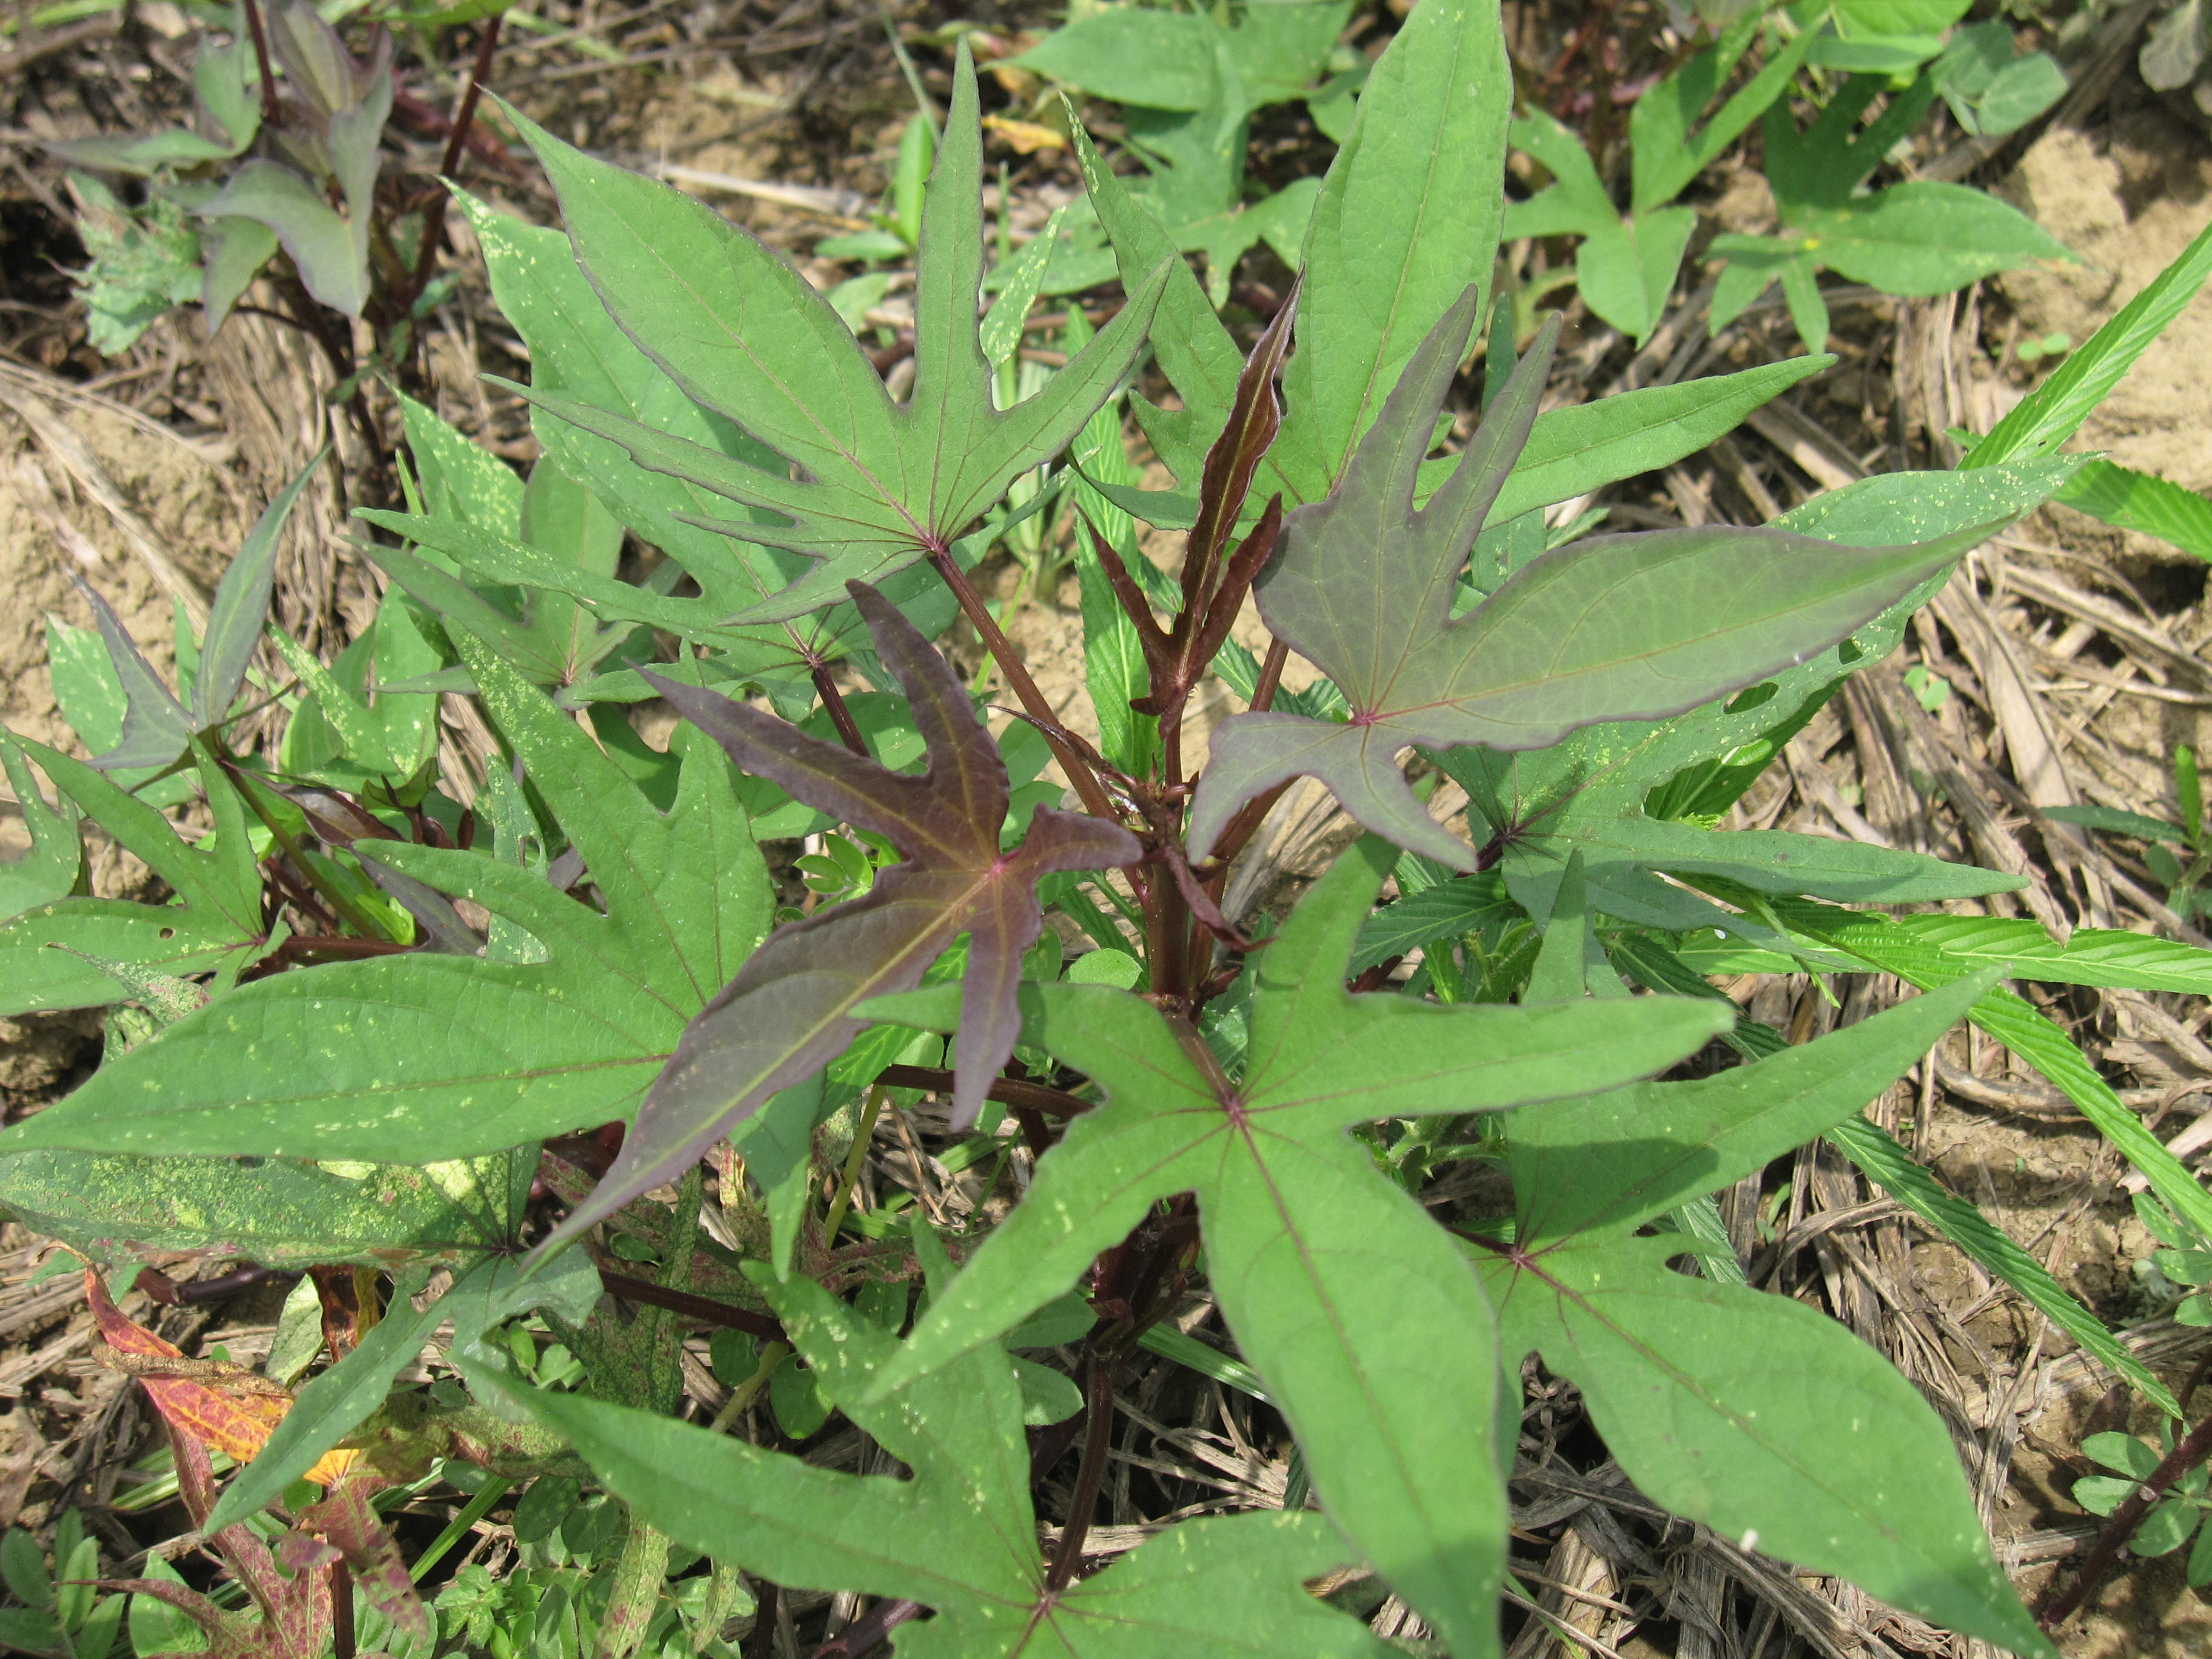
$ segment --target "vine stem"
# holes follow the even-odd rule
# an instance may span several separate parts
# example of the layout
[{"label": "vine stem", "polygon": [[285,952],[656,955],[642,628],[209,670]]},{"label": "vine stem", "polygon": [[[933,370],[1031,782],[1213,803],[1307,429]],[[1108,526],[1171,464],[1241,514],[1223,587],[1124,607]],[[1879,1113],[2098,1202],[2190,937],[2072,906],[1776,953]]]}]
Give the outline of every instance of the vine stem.
[{"label": "vine stem", "polygon": [[869,758],[869,753],[859,728],[825,662],[817,659],[810,659],[810,674],[816,690],[846,747],[853,753],[863,758]]},{"label": "vine stem", "polygon": [[1091,814],[1112,822],[1120,822],[1097,775],[1075,750],[1053,734],[1058,725],[1056,716],[997,623],[947,549],[939,544],[928,549],[927,558],[953,594],[1026,710],[1038,722],[1048,742]]},{"label": "vine stem", "polygon": [[221,738],[210,731],[206,736],[219,768],[236,780],[234,786],[284,853],[306,877],[315,892],[347,923],[354,927],[364,939],[377,939],[381,931],[308,862],[286,829],[259,799],[244,772]]},{"label": "vine stem", "polygon": [[923,1604],[911,1600],[899,1599],[881,1601],[840,1633],[816,1650],[813,1659],[858,1659],[881,1645],[894,1628],[915,1618],[924,1610]]},{"label": "vine stem", "polygon": [[2212,1416],[2209,1416],[2179,1442],[2144,1481],[2110,1516],[2090,1556],[2069,1589],[2039,1609],[2038,1622],[2046,1632],[2053,1632],[2083,1605],[2117,1560],[2129,1537],[2171,1486],[2212,1456]]},{"label": "vine stem", "polygon": [[[456,177],[485,79],[489,76],[501,31],[501,14],[495,11],[485,21],[472,70],[459,104],[440,169],[440,178],[449,180]],[[434,195],[425,212],[422,241],[404,310],[409,313],[428,287],[442,235],[450,192],[441,188]]]},{"label": "vine stem", "polygon": [[332,1617],[334,1659],[356,1659],[356,1638],[352,1577],[347,1562],[341,1560],[332,1565],[330,1585]]},{"label": "vine stem", "polygon": [[869,1090],[862,1115],[842,1172],[840,1183],[824,1221],[825,1244],[834,1249],[836,1234],[849,1207],[860,1172],[865,1163],[873,1132],[888,1091],[880,1082]]},{"label": "vine stem", "polygon": [[770,1340],[783,1340],[783,1327],[773,1318],[732,1304],[664,1286],[599,1265],[601,1282],[605,1290],[628,1300],[651,1305],[721,1328],[733,1329]]},{"label": "vine stem", "polygon": [[281,112],[275,88],[273,72],[258,0],[244,0],[244,9],[258,70],[262,95],[262,118],[264,125],[273,126],[279,124]]},{"label": "vine stem", "polygon": [[1093,1354],[1085,1381],[1087,1417],[1085,1447],[1067,1521],[1056,1546],[1045,1584],[1045,1593],[1049,1596],[1065,1589],[1074,1576],[1103,1483],[1110,1445],[1114,1375],[1118,1367],[1118,1355]]},{"label": "vine stem", "polygon": [[[1092,1109],[1095,1103],[1046,1085],[1001,1076],[993,1080],[986,1097],[1015,1108],[1027,1108],[1069,1119]],[[947,1068],[895,1065],[885,1067],[878,1075],[878,1081],[888,1085],[943,1091],[952,1088],[955,1073]]]},{"label": "vine stem", "polygon": [[709,1432],[725,1433],[757,1397],[793,1349],[782,1342],[772,1342],[763,1347],[755,1373],[736,1389],[709,1425]]}]

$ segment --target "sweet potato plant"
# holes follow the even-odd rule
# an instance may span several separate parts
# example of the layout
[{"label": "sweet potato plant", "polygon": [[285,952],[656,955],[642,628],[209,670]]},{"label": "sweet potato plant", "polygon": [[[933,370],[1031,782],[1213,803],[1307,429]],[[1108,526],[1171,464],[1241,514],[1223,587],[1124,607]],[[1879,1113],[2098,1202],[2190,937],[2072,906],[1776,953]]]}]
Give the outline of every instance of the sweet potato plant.
[{"label": "sweet potato plant", "polygon": [[[0,1137],[0,1205],[88,1259],[105,1343],[167,1418],[182,1494],[244,1595],[137,1579],[228,1654],[477,1648],[719,1653],[744,1582],[873,1597],[836,1650],[950,1655],[1377,1654],[1384,1644],[1314,1585],[1338,1568],[1371,1569],[1457,1656],[1498,1653],[1518,1407],[1532,1364],[1579,1388],[1613,1458],[1654,1504],[1957,1632],[2022,1655],[2052,1650],[2000,1571],[1943,1424],[1883,1356],[1810,1308],[1745,1285],[1709,1195],[1820,1135],[2154,1400],[2172,1396],[2035,1262],[1859,1115],[1966,1017],[2052,1076],[2137,1164],[2176,1227],[2212,1237],[2212,1201],[2004,977],[2203,989],[2212,958],[2161,939],[1903,908],[2016,888],[2016,878],[1875,846],[1721,827],[1730,805],[1855,667],[1881,659],[1967,551],[2051,496],[2084,463],[2057,448],[2205,276],[2200,247],[1952,471],[1888,475],[1820,496],[1768,526],[1581,537],[1545,511],[1693,452],[1829,359],[1815,357],[1543,411],[1557,325],[1521,354],[1491,291],[1513,94],[1494,3],[1423,0],[1376,65],[1315,203],[1297,291],[1248,351],[1234,342],[1168,234],[1085,143],[1082,161],[1126,297],[1102,329],[1069,311],[1065,368],[1018,399],[994,367],[1039,289],[1039,260],[985,285],[978,98],[964,48],[921,213],[912,391],[899,403],[837,313],[771,251],[702,205],[518,122],[558,193],[565,231],[532,228],[460,198],[529,362],[539,458],[526,479],[410,404],[407,512],[362,514],[390,589],[372,632],[327,665],[285,640],[258,659],[280,502],[231,568],[184,687],[161,685],[109,615],[79,705],[109,698],[119,735],[89,766],[19,738],[5,751],[36,845],[1,889],[0,1010],[113,1007],[105,1062],[75,1093]],[[1106,1562],[1085,1548],[1111,1449],[1116,1375],[1141,1343],[1202,1362],[1280,1413],[1296,1475],[1291,1507],[1186,1520]],[[177,1357],[109,1303],[149,1252],[179,1249],[313,1271],[286,1318],[332,1360],[305,1382]],[[1073,511],[1096,744],[1060,722],[969,574],[996,538],[1044,510]],[[527,1571],[507,1587],[462,1575],[428,1618],[376,1504],[446,1479],[473,1523],[514,1492]],[[870,1136],[928,1092],[1006,1200],[958,1224],[854,1196]],[[1299,780],[1318,780],[1357,830],[1285,915],[1224,909],[1231,865]],[[1799,1045],[1742,1016],[1710,975],[1887,971],[1922,994]],[[84,896],[78,814],[146,862],[173,897],[137,905]],[[441,769],[435,699],[473,696],[502,747],[480,784]],[[1147,351],[1176,395],[1133,411],[1176,488],[1133,489],[1119,402]],[[1494,1168],[1492,1213],[1431,1211],[1418,1197],[1432,1170],[1466,1159]],[[872,1474],[825,1470],[794,1450],[836,1413],[880,1450]],[[684,1421],[683,1338],[708,1325],[727,1406]],[[987,707],[933,642],[963,619],[1007,695]],[[807,908],[780,910],[764,844],[806,836]],[[273,761],[240,757],[226,732],[273,700],[289,720]],[[1161,1328],[1196,1292],[1218,1305],[1234,1358]],[[1032,1492],[1063,1453],[1079,1460],[1067,1523],[1042,1531]],[[638,739],[625,707],[663,698],[683,719],[665,753]],[[1211,675],[1239,702],[1196,755],[1193,698]],[[132,791],[183,778],[203,811],[186,832]],[[1132,516],[1185,533],[1175,575],[1139,550]],[[1479,340],[1480,421],[1447,412]],[[1231,637],[1249,600],[1269,632],[1263,657]],[[588,1591],[529,1574],[600,1559]],[[1443,779],[1465,788],[1464,821],[1432,813]],[[442,1329],[428,1386],[396,1384]],[[745,1431],[765,1395],[782,1434]]]}]

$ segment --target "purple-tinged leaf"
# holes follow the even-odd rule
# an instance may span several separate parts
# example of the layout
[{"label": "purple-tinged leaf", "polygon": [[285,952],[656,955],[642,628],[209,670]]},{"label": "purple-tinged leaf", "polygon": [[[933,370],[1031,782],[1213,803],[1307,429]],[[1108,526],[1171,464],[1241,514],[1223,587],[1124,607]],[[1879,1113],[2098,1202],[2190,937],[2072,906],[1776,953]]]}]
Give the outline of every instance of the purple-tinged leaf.
[{"label": "purple-tinged leaf", "polygon": [[908,990],[960,933],[970,933],[956,1066],[954,1123],[971,1123],[1018,1035],[1021,956],[1042,929],[1035,883],[1048,872],[1106,868],[1135,862],[1142,848],[1127,830],[1099,818],[1038,807],[1021,847],[1002,853],[999,839],[1010,800],[1006,770],[958,679],[920,632],[872,587],[847,585],[885,665],[902,684],[930,761],[921,776],[900,775],[723,696],[647,672],[644,678],[748,772],[769,779],[805,804],[889,839],[906,860],[882,872],[869,893],[786,927],[771,937],[691,1023],[639,1112],[620,1156],[592,1197],[548,1240],[540,1255],[562,1246],[641,1193],[673,1177],[781,1090],[798,1083],[841,1055],[868,1024],[850,1012],[863,1000]]},{"label": "purple-tinged leaf", "polygon": [[242,685],[266,622],[282,531],[301,493],[329,451],[326,447],[317,453],[263,513],[222,578],[210,609],[194,690],[193,725],[200,730],[223,720]]},{"label": "purple-tinged leaf", "polygon": [[1856,548],[1773,530],[1723,526],[1583,540],[1537,556],[1465,616],[1452,617],[1453,600],[1472,545],[1527,439],[1557,334],[1528,352],[1450,475],[1419,512],[1413,505],[1421,460],[1479,307],[1473,286],[1431,331],[1329,498],[1292,513],[1255,592],[1267,625],[1341,687],[1352,714],[1341,725],[1277,712],[1236,714],[1219,728],[1192,811],[1189,851],[1203,857],[1243,802],[1295,775],[1320,777],[1358,821],[1402,846],[1465,870],[1475,867],[1474,850],[1428,819],[1404,780],[1397,757],[1410,746],[1535,750],[1595,722],[1665,719],[1727,695],[1830,646],[1935,575],[1997,526],[1985,524],[1908,547]]},{"label": "purple-tinged leaf", "polygon": [[167,765],[177,759],[191,739],[192,720],[139,650],[119,617],[100,593],[72,572],[70,578],[92,610],[101,640],[115,669],[125,701],[125,713],[116,747],[94,759],[93,764],[105,770]]}]

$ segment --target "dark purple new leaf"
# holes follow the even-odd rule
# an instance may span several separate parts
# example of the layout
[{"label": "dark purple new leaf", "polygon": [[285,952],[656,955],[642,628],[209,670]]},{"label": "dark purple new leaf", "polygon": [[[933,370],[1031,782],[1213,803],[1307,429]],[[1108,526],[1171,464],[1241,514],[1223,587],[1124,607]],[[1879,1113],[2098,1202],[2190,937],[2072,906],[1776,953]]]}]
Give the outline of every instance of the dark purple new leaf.
[{"label": "dark purple new leaf", "polygon": [[1398,758],[1409,746],[1541,750],[1595,722],[1665,719],[1728,695],[1837,642],[1987,537],[1994,524],[1909,546],[1860,549],[1773,530],[1719,526],[1583,540],[1537,556],[1467,615],[1452,617],[1453,599],[1474,542],[1528,437],[1549,366],[1555,327],[1526,356],[1447,480],[1419,512],[1413,508],[1418,473],[1480,301],[1473,286],[1429,334],[1331,495],[1289,515],[1278,553],[1255,586],[1260,610],[1274,634],[1315,663],[1342,690],[1352,713],[1344,724],[1273,712],[1233,715],[1213,736],[1211,763],[1194,800],[1188,850],[1202,858],[1243,802],[1292,776],[1319,777],[1358,822],[1402,846],[1465,870],[1475,867],[1474,850],[1431,821],[1405,781]]},{"label": "dark purple new leaf", "polygon": [[1022,956],[1043,926],[1034,884],[1047,873],[1127,865],[1142,854],[1135,836],[1109,821],[1040,806],[1019,848],[1002,853],[999,840],[1010,801],[1007,772],[960,682],[921,634],[872,588],[854,581],[848,586],[883,659],[907,695],[930,763],[921,775],[902,775],[723,696],[648,673],[645,677],[685,716],[721,744],[742,769],[775,782],[802,802],[890,841],[906,860],[883,871],[868,893],[775,933],[693,1020],[643,1104],[619,1157],[592,1195],[544,1247],[556,1249],[642,1192],[672,1179],[779,1091],[803,1080],[840,1055],[868,1024],[850,1012],[861,1000],[917,987],[925,970],[961,932],[970,933],[956,1060],[954,1124],[970,1123],[1016,1043]]}]

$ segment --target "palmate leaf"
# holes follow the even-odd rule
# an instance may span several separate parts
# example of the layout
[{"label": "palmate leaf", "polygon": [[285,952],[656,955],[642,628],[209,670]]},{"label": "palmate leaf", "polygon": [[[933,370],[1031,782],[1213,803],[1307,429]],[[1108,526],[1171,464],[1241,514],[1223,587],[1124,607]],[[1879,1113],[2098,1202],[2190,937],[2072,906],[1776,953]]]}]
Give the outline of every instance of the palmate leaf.
[{"label": "palmate leaf", "polygon": [[1479,1264],[1498,1306],[1506,1366],[1530,1351],[1581,1388],[1608,1449],[1647,1494],[1678,1512],[1799,1565],[1845,1577],[1894,1605],[2021,1654],[2052,1652],[1994,1561],[1946,1428],[1887,1360],[1843,1327],[1793,1300],[1671,1272],[1679,1237],[1638,1238],[1636,1229],[1677,1205],[1736,1179],[1856,1114],[1920,1057],[1996,976],[1984,973],[1774,1058],[1693,1082],[1635,1084],[1504,1121],[1517,1207],[1515,1241]]},{"label": "palmate leaf", "polygon": [[[1977,1206],[1950,1194],[1931,1171],[1914,1161],[1888,1133],[1861,1115],[1838,1121],[1825,1132],[1829,1143],[1851,1160],[1873,1183],[2021,1296],[2111,1370],[2127,1379],[2161,1409],[2179,1416],[2179,1407],[2165,1385],[2114,1337],[2106,1326],[2032,1255],[1984,1216]],[[1724,994],[1699,975],[1696,968],[1652,935],[1623,933],[1608,942],[1612,958],[1654,989],[1720,998]],[[1763,1060],[1785,1051],[1788,1041],[1772,1027],[1739,1014],[1734,1030],[1723,1039],[1749,1060]],[[1971,923],[1996,919],[1929,915],[1887,921]]]},{"label": "palmate leaf", "polygon": [[736,615],[750,623],[797,617],[841,599],[848,579],[880,580],[943,550],[1021,474],[1056,455],[1107,398],[1135,357],[1167,276],[1164,268],[1131,289],[1129,302],[1088,347],[1035,396],[1003,411],[994,409],[975,316],[983,255],[980,202],[981,143],[973,65],[963,42],[951,110],[925,204],[916,295],[915,381],[908,404],[895,406],[870,361],[827,301],[759,240],[672,188],[592,160],[515,115],[557,190],[578,258],[607,309],[635,343],[696,402],[767,447],[802,476],[748,464],[714,447],[558,393],[517,386],[520,396],[584,431],[621,445],[645,469],[686,481],[784,522],[710,523],[738,539],[784,548],[823,562],[781,592]]},{"label": "palmate leaf", "polygon": [[0,763],[21,813],[32,845],[24,854],[0,865],[0,919],[9,918],[32,907],[68,896],[75,889],[84,867],[76,812],[65,797],[57,805],[49,805],[35,782],[13,735],[0,728]]},{"label": "palmate leaf", "polygon": [[1190,853],[1202,857],[1243,802],[1293,775],[1320,777],[1359,823],[1408,848],[1465,870],[1476,867],[1476,851],[1431,821],[1407,784],[1396,757],[1407,747],[1544,750],[1584,725],[1673,716],[1805,659],[1931,579],[1989,532],[1985,525],[1906,547],[1849,547],[1777,530],[1719,527],[1584,540],[1538,556],[1465,616],[1451,617],[1455,590],[1479,532],[1528,437],[1558,325],[1521,362],[1450,475],[1417,513],[1413,507],[1420,459],[1479,308],[1480,292],[1470,287],[1432,331],[1333,495],[1285,520],[1280,549],[1255,588],[1268,626],[1340,687],[1353,712],[1341,725],[1271,712],[1235,714],[1220,726],[1192,810]]},{"label": "palmate leaf", "polygon": [[653,674],[647,680],[744,768],[843,823],[887,838],[906,860],[881,872],[869,892],[781,929],[696,1017],[643,1104],[619,1157],[594,1193],[540,1249],[554,1251],[640,1193],[673,1177],[779,1091],[801,1082],[843,1053],[866,1026],[853,1009],[869,997],[908,990],[960,933],[972,934],[960,991],[966,1018],[956,1050],[953,1122],[963,1128],[976,1118],[990,1082],[1012,1052],[1021,1018],[1014,1001],[1024,952],[1043,927],[1035,883],[1052,872],[1101,869],[1135,862],[1142,847],[1126,830],[1103,820],[1039,805],[1018,849],[1000,851],[1010,793],[1006,767],[957,678],[927,641],[882,595],[856,581],[849,588],[884,661],[904,690],[930,761],[922,776],[902,775],[730,699]]},{"label": "palmate leaf", "polygon": [[240,799],[214,764],[199,766],[216,832],[212,848],[202,851],[183,842],[158,811],[132,797],[92,768],[28,739],[13,740],[79,809],[149,867],[176,895],[173,903],[154,905],[82,896],[65,897],[27,910],[0,927],[0,1016],[40,1010],[102,1006],[124,1000],[122,987],[96,963],[122,963],[173,977],[244,967],[267,948],[270,934],[262,917],[261,885]]},{"label": "palmate leaf", "polygon": [[[1577,731],[1550,750],[1513,753],[1473,747],[1436,752],[1436,763],[1470,792],[1470,827],[1518,900],[1541,914],[1570,854],[1583,852],[1594,908],[1625,921],[1675,932],[1735,925],[1734,920],[1653,872],[1720,875],[1768,894],[1808,893],[1849,902],[1934,902],[2019,887],[2021,879],[1907,852],[1787,832],[1721,831],[1707,828],[1853,669],[1888,655],[1913,614],[1950,575],[1942,568],[1844,639],[1726,700],[1715,700],[1668,720],[1605,722]],[[1814,538],[1875,546],[1887,541],[1955,539],[1972,526],[2007,523],[2036,507],[2081,464],[2071,457],[1968,472],[1885,474],[1820,496],[1778,520],[1775,527]],[[1699,823],[1660,816],[1662,797],[1701,801]]]},{"label": "palmate leaf", "polygon": [[[1013,1363],[997,1344],[980,1346],[932,1375],[884,1384],[902,1350],[896,1338],[803,1277],[780,1284],[763,1272],[757,1279],[827,1395],[911,1473],[911,1480],[836,1473],[664,1416],[484,1376],[571,1443],[607,1487],[638,1514],[684,1544],[786,1585],[913,1599],[934,1610],[934,1618],[900,1627],[893,1644],[902,1658],[1147,1659],[1177,1652],[1340,1659],[1380,1659],[1389,1650],[1361,1625],[1310,1597],[1300,1583],[1354,1557],[1322,1516],[1276,1511],[1182,1522],[1091,1577],[1049,1591],[1032,1503],[1021,1392]],[[942,1248],[925,1231],[915,1241],[938,1289],[945,1276]]]},{"label": "palmate leaf", "polygon": [[[1210,1279],[1240,1349],[1293,1426],[1328,1514],[1459,1655],[1493,1652],[1505,1522],[1492,1450],[1497,1368],[1489,1312],[1457,1248],[1343,1131],[1378,1116],[1500,1109],[1647,1074],[1696,1049],[1729,1019],[1727,1010],[1671,997],[1540,1007],[1436,1006],[1392,994],[1348,994],[1344,973],[1373,897],[1396,855],[1372,837],[1346,854],[1305,899],[1260,957],[1246,1073],[1225,1077],[1200,1036],[1126,991],[1063,983],[1024,988],[1024,1037],[1091,1076],[1109,1097],[1042,1159],[1030,1192],[924,1316],[909,1346],[876,1387],[882,1394],[1006,1330],[1059,1295],[1163,1197],[1197,1193]],[[930,991],[877,1005],[882,1017],[945,1030],[955,1018],[948,998]]]},{"label": "palmate leaf", "polygon": [[355,851],[443,892],[470,898],[533,936],[549,956],[531,965],[419,952],[296,971],[244,985],[100,1070],[76,1093],[13,1131],[0,1152],[32,1146],[211,1156],[258,1155],[425,1163],[483,1153],[629,1115],[673,1049],[687,1023],[731,976],[768,928],[773,893],[723,758],[703,744],[687,752],[673,810],[661,814],[588,735],[478,641],[456,636],[489,712],[585,865],[605,913],[556,890],[540,875],[484,854],[386,842],[357,843]]},{"label": "palmate leaf", "polygon": [[[726,618],[766,600],[807,572],[811,561],[799,554],[702,527],[701,520],[739,519],[774,525],[781,515],[738,506],[684,478],[639,468],[622,447],[538,409],[532,415],[533,432],[566,471],[586,483],[630,531],[678,562],[700,586],[696,600],[671,599],[635,586],[620,595],[556,569],[544,574],[609,619],[623,616],[620,603],[659,603],[653,617],[635,617],[699,643],[729,650],[740,663],[760,660],[802,673],[813,659],[834,660],[866,644],[866,632],[849,603],[777,623],[726,625]],[[495,300],[531,349],[532,384],[774,471],[782,469],[774,452],[698,403],[629,338],[602,305],[562,232],[525,224],[456,191],[482,247]],[[956,603],[932,573],[914,570],[880,585],[924,633],[934,638],[951,619]],[[512,530],[478,525],[479,529],[512,538]]]}]

